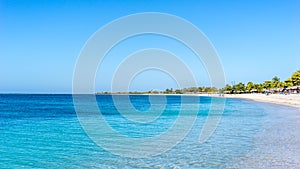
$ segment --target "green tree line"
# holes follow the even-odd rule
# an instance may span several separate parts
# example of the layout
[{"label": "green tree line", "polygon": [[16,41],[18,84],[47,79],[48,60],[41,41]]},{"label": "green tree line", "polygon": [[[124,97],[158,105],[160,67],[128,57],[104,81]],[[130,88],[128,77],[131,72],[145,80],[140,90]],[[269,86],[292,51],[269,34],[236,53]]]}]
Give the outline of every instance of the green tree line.
[{"label": "green tree line", "polygon": [[300,84],[300,70],[298,70],[292,74],[291,77],[287,78],[285,81],[281,81],[279,80],[281,79],[276,76],[271,79],[273,80],[267,80],[262,83],[255,83],[251,82],[251,81],[246,84],[245,84],[241,82],[237,84],[229,85],[227,84],[224,88],[220,89],[220,92],[223,93],[250,93],[254,92],[261,93],[265,91],[269,91],[271,89],[276,89],[278,90],[287,88],[293,86],[299,86]]},{"label": "green tree line", "polygon": [[182,89],[178,89],[174,90],[171,88],[172,89],[167,89],[164,91],[162,92],[165,94],[185,94],[194,93],[192,94],[199,93],[214,93],[218,92],[218,89],[214,87],[206,87],[202,86],[204,87],[191,87]]},{"label": "green tree line", "polygon": [[224,88],[220,89],[218,89],[214,87],[191,87],[182,89],[178,89],[168,88],[166,90],[162,91],[153,91],[137,92],[139,91],[131,92],[118,92],[114,93],[110,92],[100,92],[95,94],[152,94],[161,94],[159,93],[168,94],[186,94],[207,93],[253,93],[253,92],[257,93],[261,93],[265,91],[269,91],[271,89],[278,89],[278,90],[286,88],[293,86],[299,86],[300,84],[300,70],[295,71],[291,76],[284,81],[280,81],[280,78],[276,76],[271,79],[273,80],[267,80],[262,83],[257,83],[251,82],[251,81],[246,84],[240,82],[236,84],[231,85],[227,84]]}]

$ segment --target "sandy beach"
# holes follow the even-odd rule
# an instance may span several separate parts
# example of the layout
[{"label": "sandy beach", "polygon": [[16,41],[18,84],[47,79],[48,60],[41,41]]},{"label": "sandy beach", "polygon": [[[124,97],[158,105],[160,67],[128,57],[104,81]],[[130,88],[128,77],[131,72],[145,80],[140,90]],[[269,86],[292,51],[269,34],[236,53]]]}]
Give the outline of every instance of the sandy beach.
[{"label": "sandy beach", "polygon": [[272,94],[268,95],[262,94],[227,94],[223,97],[230,98],[234,98],[247,99],[260,102],[265,102],[284,105],[300,108],[300,94],[291,94],[287,95],[281,94]]}]

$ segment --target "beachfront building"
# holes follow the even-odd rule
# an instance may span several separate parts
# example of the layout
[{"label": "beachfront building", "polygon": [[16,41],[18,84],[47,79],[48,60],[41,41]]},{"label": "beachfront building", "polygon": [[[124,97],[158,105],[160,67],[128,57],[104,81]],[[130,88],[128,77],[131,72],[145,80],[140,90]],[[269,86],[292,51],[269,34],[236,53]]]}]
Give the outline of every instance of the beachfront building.
[{"label": "beachfront building", "polygon": [[300,85],[298,86],[293,86],[286,88],[287,93],[292,94],[299,94],[300,92]]},{"label": "beachfront building", "polygon": [[269,90],[271,91],[269,92],[274,93],[280,93],[284,91],[284,88],[273,88]]},{"label": "beachfront building", "polygon": [[258,93],[258,90],[256,89],[252,89],[251,88],[250,93]]}]

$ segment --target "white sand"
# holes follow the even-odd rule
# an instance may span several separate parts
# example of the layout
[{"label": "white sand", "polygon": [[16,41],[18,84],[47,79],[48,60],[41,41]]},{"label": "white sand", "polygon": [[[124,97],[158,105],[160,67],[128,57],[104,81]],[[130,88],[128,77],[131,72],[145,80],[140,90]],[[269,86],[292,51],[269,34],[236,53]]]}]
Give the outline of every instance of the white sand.
[{"label": "white sand", "polygon": [[262,94],[226,94],[225,97],[228,98],[234,98],[249,99],[254,101],[263,102],[273,103],[278,104],[290,106],[296,107],[300,109],[300,94],[291,94],[287,95],[279,94],[272,94],[268,95]]}]

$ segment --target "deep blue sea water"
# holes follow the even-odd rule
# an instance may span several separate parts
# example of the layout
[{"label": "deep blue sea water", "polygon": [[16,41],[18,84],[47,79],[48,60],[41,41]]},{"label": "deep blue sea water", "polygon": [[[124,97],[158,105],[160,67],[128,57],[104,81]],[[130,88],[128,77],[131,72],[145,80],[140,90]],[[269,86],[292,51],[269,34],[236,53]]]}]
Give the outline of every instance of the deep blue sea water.
[{"label": "deep blue sea water", "polygon": [[[187,104],[186,112],[193,109],[193,105],[200,105],[195,122],[191,130],[183,140],[170,150],[149,158],[134,158],[115,155],[99,146],[88,136],[78,120],[74,107],[72,95],[32,94],[1,94],[0,99],[0,129],[1,133],[0,150],[0,168],[122,168],[232,168],[245,168],[253,166],[264,168],[276,164],[278,168],[286,168],[298,166],[300,155],[291,153],[299,149],[299,121],[295,120],[299,114],[299,110],[283,106],[258,103],[250,101],[237,99],[226,99],[224,114],[212,116],[221,116],[221,121],[212,136],[203,144],[199,143],[199,135],[206,119],[210,116],[209,111],[211,104],[211,97],[200,97],[200,101],[194,96],[189,97],[187,102],[181,103],[181,96],[166,96],[166,105],[160,105],[162,97],[157,96],[153,111],[162,111],[159,117],[151,123],[143,124],[128,120],[118,112],[111,95],[96,95],[98,106],[105,120],[115,131],[130,138],[150,138],[166,132],[178,118],[179,111],[183,104]],[[151,106],[148,95],[130,95],[131,104],[147,118],[147,111]],[[130,114],[131,109],[124,104],[120,107]],[[121,104],[124,96],[117,96]],[[88,116],[92,110],[86,110]],[[283,159],[282,152],[287,156]]]}]

